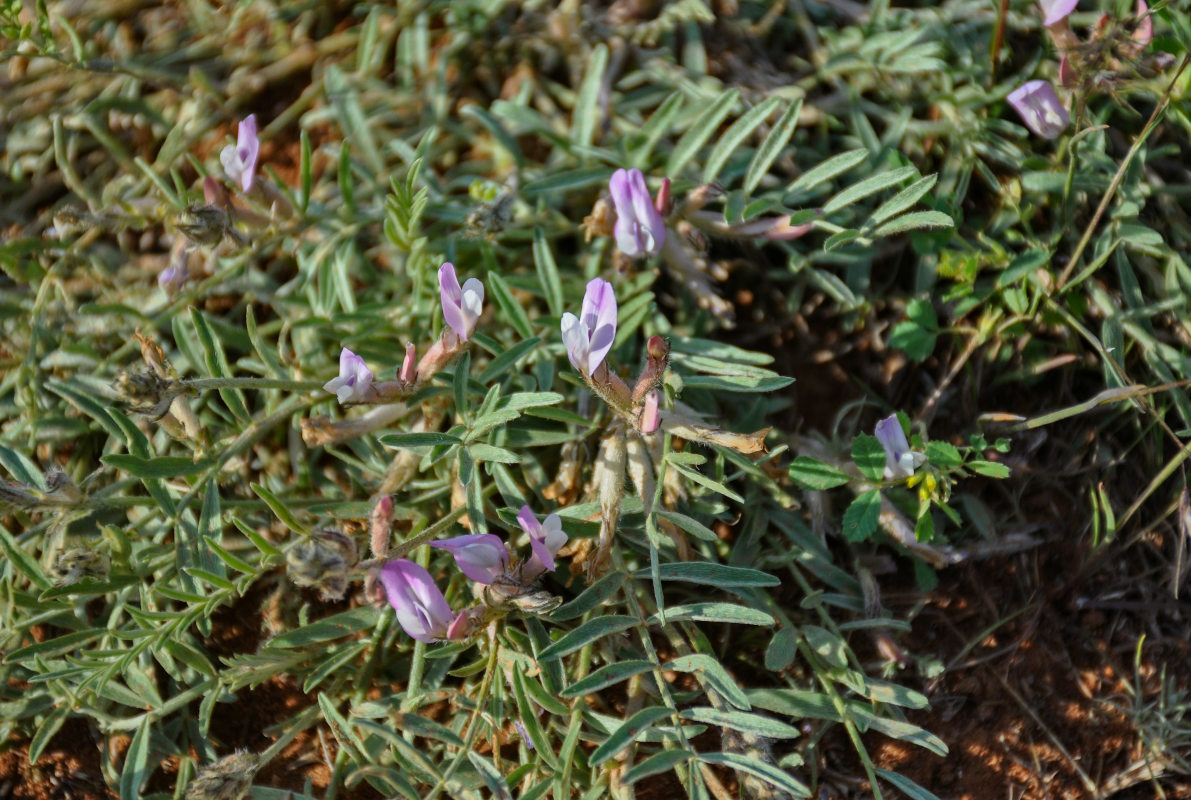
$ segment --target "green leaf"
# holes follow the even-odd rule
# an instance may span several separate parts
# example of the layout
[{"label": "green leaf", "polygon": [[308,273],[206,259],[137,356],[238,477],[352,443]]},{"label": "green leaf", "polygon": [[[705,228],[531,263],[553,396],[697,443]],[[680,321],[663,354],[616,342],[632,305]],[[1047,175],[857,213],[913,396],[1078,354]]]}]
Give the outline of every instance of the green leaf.
[{"label": "green leaf", "polygon": [[676,471],[692,481],[733,500],[738,503],[744,504],[744,498],[721,483],[696,471],[676,463],[667,457],[671,462],[672,469]]},{"label": "green leaf", "polygon": [[36,558],[32,556],[21,548],[15,539],[4,526],[0,524],[0,547],[9,562],[14,566],[16,570],[42,591],[47,591],[53,588],[53,584],[45,574]]},{"label": "green leaf", "polygon": [[489,385],[495,379],[514,366],[518,360],[538,347],[542,342],[541,337],[530,337],[501,352],[490,362],[476,379],[480,384]]},{"label": "green leaf", "polygon": [[449,728],[419,714],[409,713],[398,713],[393,718],[394,725],[400,730],[410,732],[420,737],[433,739],[444,742],[452,746],[463,748],[465,744],[458,734]]},{"label": "green leaf", "polygon": [[773,739],[794,739],[802,735],[800,730],[792,726],[769,717],[754,713],[741,711],[723,711],[709,707],[695,707],[681,710],[679,713],[680,717],[698,722],[739,731]]},{"label": "green leaf", "polygon": [[775,787],[796,797],[810,797],[810,790],[803,783],[779,768],[758,759],[737,753],[723,752],[719,753],[700,753],[698,759],[706,763],[728,767],[735,770],[746,772],[763,780]]},{"label": "green leaf", "polygon": [[380,444],[397,449],[407,449],[443,445],[448,446],[462,444],[462,439],[447,433],[431,432],[409,432],[388,434],[380,437]]},{"label": "green leaf", "polygon": [[571,141],[573,146],[580,149],[590,147],[603,106],[599,103],[599,97],[607,67],[609,51],[607,45],[599,43],[592,49],[583,80],[575,97],[575,105],[572,112]]},{"label": "green leaf", "polygon": [[879,226],[870,233],[871,238],[879,238],[898,234],[911,230],[930,228],[954,228],[954,222],[951,217],[944,213],[937,211],[922,211],[908,213],[893,219]]},{"label": "green leaf", "polygon": [[557,609],[549,615],[549,619],[554,622],[561,622],[578,618],[607,601],[619,591],[624,581],[624,574],[620,572],[610,572],[588,587],[574,599]]},{"label": "green leaf", "polygon": [[792,664],[797,654],[798,629],[789,625],[777,631],[766,650],[764,657],[764,666],[771,671],[780,671]]},{"label": "green leaf", "polygon": [[805,625],[800,627],[799,631],[810,649],[814,652],[829,666],[844,669],[849,667],[847,656],[847,645],[841,637],[823,627],[811,625]]},{"label": "green leaf", "polygon": [[41,491],[47,490],[43,475],[33,461],[23,454],[8,447],[0,445],[0,463],[17,482],[27,487]]},{"label": "green leaf", "polygon": [[857,542],[865,540],[876,531],[879,518],[881,503],[879,490],[874,489],[865,492],[854,499],[845,512],[843,519],[843,533],[849,541]]},{"label": "green leaf", "polygon": [[925,454],[932,465],[945,468],[962,466],[963,458],[956,447],[947,442],[935,440],[927,443],[925,447]]},{"label": "green leaf", "polygon": [[[666,581],[681,581],[729,589],[738,588],[779,586],[781,582],[778,577],[755,569],[705,562],[678,562],[659,564],[657,571],[658,579]],[[652,574],[651,568],[645,568],[635,572],[634,577],[638,579],[649,578]]]},{"label": "green leaf", "polygon": [[[731,704],[744,711],[752,710],[747,697],[736,681],[716,659],[709,655],[700,653],[680,656],[662,665],[662,670],[673,670],[681,672],[700,672],[705,680]],[[672,612],[667,611],[669,618]]]},{"label": "green leaf", "polygon": [[690,160],[712,135],[736,105],[740,92],[734,88],[724,92],[704,110],[688,130],[684,133],[675,146],[662,173],[674,178],[678,177],[683,166]]},{"label": "green leaf", "polygon": [[772,113],[782,103],[779,97],[769,97],[738,118],[720,137],[704,164],[703,183],[713,183],[728,160]]},{"label": "green leaf", "polygon": [[905,211],[915,204],[924,195],[932,189],[937,181],[937,175],[930,175],[921,178],[882,204],[871,214],[866,222],[866,226],[875,226],[896,215]]},{"label": "green leaf", "polygon": [[268,640],[265,647],[276,649],[294,648],[331,641],[349,636],[372,627],[376,624],[379,611],[369,606],[364,606],[317,621],[287,632]]},{"label": "green leaf", "polygon": [[743,187],[745,195],[751,195],[769,170],[773,163],[781,154],[796,129],[803,102],[801,97],[791,103],[766,138],[751,160],[744,179]]},{"label": "green leaf", "polygon": [[713,531],[689,516],[676,512],[659,509],[656,512],[658,516],[671,522],[684,531],[698,539],[705,541],[719,541],[719,537]]},{"label": "green leaf", "polygon": [[857,166],[868,158],[869,152],[865,147],[838,154],[828,159],[805,173],[787,188],[787,194],[794,194],[803,193]]},{"label": "green leaf", "polygon": [[530,339],[532,335],[532,329],[529,318],[521,304],[516,300],[504,279],[497,272],[487,271],[487,287],[491,295],[511,326],[524,339]]},{"label": "green leaf", "polygon": [[139,800],[141,788],[148,777],[150,771],[149,764],[151,733],[154,722],[153,716],[145,714],[137,728],[126,753],[118,784],[120,800]]},{"label": "green leaf", "polygon": [[535,266],[546,301],[551,314],[556,317],[561,317],[564,310],[563,303],[563,293],[560,275],[545,233],[541,227],[535,227],[533,235],[533,243],[532,247]]},{"label": "green leaf", "polygon": [[308,537],[312,534],[308,527],[299,522],[287,506],[270,491],[261,484],[251,484],[250,488],[267,504],[277,517],[291,530],[304,536]]},{"label": "green leaf", "polygon": [[580,697],[603,689],[621,682],[631,677],[651,670],[654,666],[653,662],[642,660],[628,660],[607,665],[598,669],[567,687],[561,694],[565,697]]},{"label": "green leaf", "polygon": [[507,464],[521,464],[521,456],[509,450],[484,443],[472,443],[467,446],[468,451],[475,462],[493,462]]},{"label": "green leaf", "polygon": [[524,165],[524,155],[516,139],[509,133],[500,120],[487,109],[475,103],[471,103],[465,106],[460,113],[461,116],[469,117],[479,122],[488,132],[496,143],[507,152],[510,158],[519,166]]},{"label": "green leaf", "polygon": [[324,90],[335,111],[334,118],[346,136],[362,153],[373,175],[379,176],[387,173],[385,165],[371,132],[371,128],[359,101],[355,88],[350,86],[342,70],[336,64],[330,64],[323,74]]},{"label": "green leaf", "polygon": [[[723,602],[707,601],[669,607],[664,610],[665,622],[670,623],[687,620],[770,626],[775,624],[774,618],[766,612],[737,604]],[[647,621],[648,625],[662,624],[661,613],[651,616]]]},{"label": "green leaf", "polygon": [[552,769],[557,769],[558,765],[557,760],[549,739],[539,720],[537,710],[531,701],[527,687],[527,682],[534,679],[527,678],[521,670],[513,670],[513,687],[519,715],[528,738],[536,753],[546,761]]},{"label": "green leaf", "polygon": [[638,619],[623,615],[610,615],[591,619],[569,632],[540,652],[538,661],[545,661],[559,658],[580,649],[586,645],[608,635],[621,631],[638,624]]},{"label": "green leaf", "polygon": [[644,141],[640,146],[632,151],[632,165],[644,170],[648,168],[650,155],[658,142],[668,132],[674,120],[685,102],[685,97],[680,91],[672,92],[642,126],[638,134]]},{"label": "green leaf", "polygon": [[188,457],[159,456],[151,458],[143,458],[128,454],[109,454],[100,457],[101,462],[107,465],[121,470],[136,478],[147,479],[164,479],[191,475],[201,472],[213,463],[209,460],[197,462]]},{"label": "green leaf", "polygon": [[[232,373],[221,342],[212,329],[205,315],[196,308],[191,307],[191,318],[197,337],[204,352],[204,360],[209,374],[215,377],[232,377]],[[242,423],[250,423],[251,417],[246,406],[243,392],[239,389],[219,389],[219,395],[233,415]]]},{"label": "green leaf", "polygon": [[895,772],[877,767],[875,771],[877,775],[889,783],[912,800],[941,800],[936,795],[922,787],[910,779]]},{"label": "green leaf", "polygon": [[873,435],[861,433],[854,438],[852,446],[852,457],[857,466],[864,475],[871,480],[878,481],[882,479],[886,463],[886,453],[879,440]]},{"label": "green leaf", "polygon": [[58,732],[73,710],[68,705],[62,705],[51,712],[40,724],[30,741],[28,757],[31,763],[37,763],[44,749]]},{"label": "green leaf", "polygon": [[[812,490],[826,490],[847,484],[852,479],[846,472],[809,456],[798,456],[790,465],[788,471],[790,478],[801,487]],[[882,469],[885,462],[882,455]]]},{"label": "green leaf", "polygon": [[978,474],[993,478],[1002,479],[1010,477],[1010,471],[1009,467],[1001,463],[984,460],[974,460],[966,464],[966,467]]},{"label": "green leaf", "polygon": [[588,763],[592,768],[613,757],[643,734],[655,723],[672,715],[671,710],[663,706],[652,706],[640,710],[614,730],[589,756]]},{"label": "green leaf", "polygon": [[620,781],[622,785],[630,785],[652,775],[663,773],[670,770],[696,756],[694,752],[684,749],[671,749],[656,753],[641,761],[625,772]]},{"label": "green leaf", "polygon": [[847,188],[830,199],[823,207],[823,214],[830,214],[886,188],[899,184],[908,178],[917,174],[917,169],[912,166],[906,166],[890,171],[873,175]]}]

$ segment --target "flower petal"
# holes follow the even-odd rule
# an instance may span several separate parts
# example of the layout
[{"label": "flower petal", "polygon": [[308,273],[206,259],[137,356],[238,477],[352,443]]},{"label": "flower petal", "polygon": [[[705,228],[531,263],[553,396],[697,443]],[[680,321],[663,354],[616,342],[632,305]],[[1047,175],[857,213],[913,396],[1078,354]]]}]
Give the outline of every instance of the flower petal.
[{"label": "flower petal", "polygon": [[569,359],[573,367],[578,371],[582,373],[587,369],[588,357],[590,350],[589,333],[586,328],[574,314],[567,312],[561,316],[561,329],[564,345]]},{"label": "flower petal", "polygon": [[387,600],[394,609],[399,623],[407,634],[419,641],[429,643],[445,637],[454,617],[447,602],[430,575],[423,567],[405,559],[400,559],[386,563],[381,569],[380,580],[385,589]]},{"label": "flower petal", "polygon": [[508,563],[508,551],[500,537],[493,534],[469,534],[429,543],[432,547],[448,550],[453,556],[459,569],[470,579],[482,584],[490,584],[506,570]]},{"label": "flower petal", "polygon": [[440,298],[445,323],[462,339],[468,339],[467,325],[462,306],[462,290],[458,282],[453,264],[446,261],[440,268],[438,275],[440,284]]}]

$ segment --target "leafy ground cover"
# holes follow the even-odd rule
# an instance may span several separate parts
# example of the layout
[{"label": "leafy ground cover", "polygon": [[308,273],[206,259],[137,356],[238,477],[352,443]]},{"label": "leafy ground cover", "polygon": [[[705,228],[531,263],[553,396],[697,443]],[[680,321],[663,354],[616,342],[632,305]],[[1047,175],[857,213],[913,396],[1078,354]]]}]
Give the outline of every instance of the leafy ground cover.
[{"label": "leafy ground cover", "polygon": [[341,3],[0,3],[2,86],[0,425],[0,798],[1191,797],[1191,641],[1185,597],[1191,518],[1184,463],[1191,451],[1187,52],[1191,18],[1178,3],[889,2]]}]

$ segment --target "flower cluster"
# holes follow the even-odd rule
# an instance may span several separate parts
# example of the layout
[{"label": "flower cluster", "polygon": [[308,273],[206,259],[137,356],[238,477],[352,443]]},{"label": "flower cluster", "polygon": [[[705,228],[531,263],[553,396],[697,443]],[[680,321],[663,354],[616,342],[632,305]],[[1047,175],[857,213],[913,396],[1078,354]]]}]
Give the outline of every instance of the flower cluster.
[{"label": "flower cluster", "polygon": [[[489,608],[496,608],[523,595],[536,595],[530,587],[542,573],[556,569],[555,557],[568,539],[557,514],[550,514],[540,522],[528,506],[523,506],[516,517],[520,527],[528,535],[532,554],[528,560],[520,563],[496,534],[468,534],[434,542],[430,546],[451,552],[459,569],[466,577],[485,588],[483,595]],[[395,610],[399,624],[412,637],[419,641],[430,642],[444,639],[461,640],[471,635],[485,616],[485,606],[473,606],[455,614],[427,570],[405,558],[387,562],[381,569],[381,580],[388,602]],[[488,593],[487,587],[498,587],[500,592]],[[531,608],[522,602],[517,607]]]},{"label": "flower cluster", "polygon": [[418,381],[430,378],[462,351],[472,336],[482,313],[485,294],[483,285],[477,278],[470,278],[460,286],[453,263],[444,262],[438,272],[441,308],[445,325],[439,340],[432,345],[419,363],[416,359],[416,347],[411,343],[406,345],[405,354],[395,381],[376,383],[374,374],[361,358],[345,347],[341,350],[339,374],[324,385],[324,390],[335,395],[340,404],[385,402],[401,398],[411,393]]},{"label": "flower cluster", "polygon": [[[1060,53],[1059,76],[1063,88],[1076,88],[1086,78],[1103,71],[1116,72],[1122,68],[1122,60],[1133,60],[1139,57],[1153,37],[1153,23],[1145,0],[1137,0],[1134,25],[1126,40],[1111,47],[1086,47],[1071,30],[1068,18],[1078,5],[1078,0],[1039,0],[1044,25]],[[1032,80],[1020,86],[1007,96],[1007,100],[1033,134],[1048,139],[1056,139],[1068,126],[1071,118],[1050,81]],[[1103,16],[1092,37],[1098,42],[1111,34],[1107,17]],[[1093,54],[1109,54],[1095,57],[1108,59],[1103,63],[1092,63]]]}]

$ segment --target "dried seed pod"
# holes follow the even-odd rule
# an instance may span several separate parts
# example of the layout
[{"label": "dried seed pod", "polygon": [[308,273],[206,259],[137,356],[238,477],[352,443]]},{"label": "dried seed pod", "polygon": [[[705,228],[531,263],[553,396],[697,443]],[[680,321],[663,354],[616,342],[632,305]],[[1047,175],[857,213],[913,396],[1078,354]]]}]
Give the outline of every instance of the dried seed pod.
[{"label": "dried seed pod", "polygon": [[78,547],[61,549],[53,554],[49,570],[56,586],[66,586],[76,583],[85,578],[100,580],[107,579],[110,569],[110,560],[107,554],[96,550]]},{"label": "dried seed pod", "polygon": [[253,779],[260,766],[260,758],[255,754],[243,751],[238,751],[212,764],[200,767],[196,776],[188,785],[184,796],[185,800],[242,800],[251,788]]},{"label": "dried seed pod", "polygon": [[286,555],[287,573],[294,584],[300,587],[317,589],[323,601],[337,601],[342,599],[346,591],[350,572],[357,562],[357,549],[352,539],[337,531],[319,531],[309,539],[291,548]]}]

